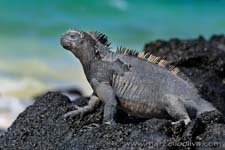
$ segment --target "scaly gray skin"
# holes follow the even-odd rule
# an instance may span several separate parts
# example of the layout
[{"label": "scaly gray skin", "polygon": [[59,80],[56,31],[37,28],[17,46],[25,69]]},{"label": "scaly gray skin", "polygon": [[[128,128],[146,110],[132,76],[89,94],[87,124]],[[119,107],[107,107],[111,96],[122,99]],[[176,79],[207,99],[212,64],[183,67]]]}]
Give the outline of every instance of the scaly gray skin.
[{"label": "scaly gray skin", "polygon": [[183,120],[186,125],[191,121],[191,119],[204,112],[217,110],[210,103],[201,98],[196,89],[189,81],[182,78],[168,70],[156,64],[152,63],[140,58],[117,53],[110,51],[108,46],[107,39],[104,35],[92,32],[84,32],[74,29],[70,29],[61,36],[61,45],[66,49],[72,52],[80,61],[83,67],[86,77],[94,92],[90,99],[89,104],[83,108],[76,106],[76,110],[67,113],[65,116],[73,116],[82,113],[82,114],[93,110],[98,105],[100,101],[104,102],[104,122],[109,123],[113,123],[117,108],[120,107],[131,115],[143,118],[171,118],[177,122],[173,123],[179,123]]}]

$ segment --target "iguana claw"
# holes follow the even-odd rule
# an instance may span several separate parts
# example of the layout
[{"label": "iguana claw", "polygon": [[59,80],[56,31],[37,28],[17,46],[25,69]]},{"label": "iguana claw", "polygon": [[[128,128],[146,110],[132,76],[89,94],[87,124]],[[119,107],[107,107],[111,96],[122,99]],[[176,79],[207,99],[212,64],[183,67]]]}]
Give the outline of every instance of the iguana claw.
[{"label": "iguana claw", "polygon": [[71,117],[73,117],[80,114],[81,115],[85,113],[82,108],[83,107],[80,107],[76,105],[74,105],[74,106],[76,110],[71,111],[66,113],[65,115],[64,113],[64,118]]},{"label": "iguana claw", "polygon": [[89,112],[95,109],[98,104],[99,104],[99,100],[98,97],[94,96],[91,96],[89,102],[87,103],[89,104],[83,107],[77,106],[78,105],[73,105],[73,106],[76,110],[71,111],[66,113],[65,115],[64,113],[64,118],[71,117],[73,117],[77,115],[80,115],[81,117],[82,118],[84,114]]},{"label": "iguana claw", "polygon": [[191,121],[190,119],[183,119],[185,120],[181,120],[170,123],[173,125],[175,125],[183,123],[184,123],[186,127]]},{"label": "iguana claw", "polygon": [[97,127],[101,126],[100,125],[96,123],[93,123],[89,125],[83,127],[83,129],[91,129]]},{"label": "iguana claw", "polygon": [[116,124],[114,120],[109,120],[111,121],[103,121],[103,124],[110,125],[115,125]]}]

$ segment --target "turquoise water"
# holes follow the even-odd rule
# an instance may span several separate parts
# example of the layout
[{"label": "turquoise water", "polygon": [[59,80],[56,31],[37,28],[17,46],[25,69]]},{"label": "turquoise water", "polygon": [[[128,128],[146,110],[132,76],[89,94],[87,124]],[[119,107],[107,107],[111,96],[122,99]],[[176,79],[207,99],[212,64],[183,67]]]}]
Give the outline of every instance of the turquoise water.
[{"label": "turquoise water", "polygon": [[[113,48],[122,45],[131,48],[138,49],[142,49],[145,43],[157,39],[167,39],[175,37],[182,38],[193,38],[202,35],[208,38],[212,34],[225,34],[225,0],[131,0],[76,0],[0,0],[0,78],[24,78],[28,77],[45,83],[49,82],[60,85],[64,83],[74,84],[76,81],[72,82],[74,73],[78,74],[78,70],[79,65],[78,61],[74,59],[72,55],[67,52],[60,47],[59,42],[60,35],[66,30],[73,27],[84,30],[97,30],[108,35]],[[83,76],[79,74],[78,77]]]}]

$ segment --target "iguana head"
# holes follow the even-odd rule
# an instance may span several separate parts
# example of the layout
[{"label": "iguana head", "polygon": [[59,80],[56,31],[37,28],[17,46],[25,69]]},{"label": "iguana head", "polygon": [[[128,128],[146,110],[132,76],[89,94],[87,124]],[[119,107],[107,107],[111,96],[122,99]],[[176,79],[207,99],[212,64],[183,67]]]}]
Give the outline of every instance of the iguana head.
[{"label": "iguana head", "polygon": [[87,32],[79,31],[75,29],[71,29],[69,30],[63,34],[60,40],[62,46],[66,49],[70,51],[83,63],[87,63],[91,61],[100,57],[101,54],[102,56],[105,50],[109,47],[108,43],[102,43],[107,41],[106,36],[103,36],[103,34],[101,34],[94,32]]}]

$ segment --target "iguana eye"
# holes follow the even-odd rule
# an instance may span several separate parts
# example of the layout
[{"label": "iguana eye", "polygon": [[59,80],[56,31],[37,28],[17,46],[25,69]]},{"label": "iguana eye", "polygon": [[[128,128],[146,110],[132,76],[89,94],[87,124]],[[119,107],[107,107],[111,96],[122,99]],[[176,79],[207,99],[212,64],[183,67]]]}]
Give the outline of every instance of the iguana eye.
[{"label": "iguana eye", "polygon": [[73,40],[75,37],[75,35],[70,35],[70,36]]}]

